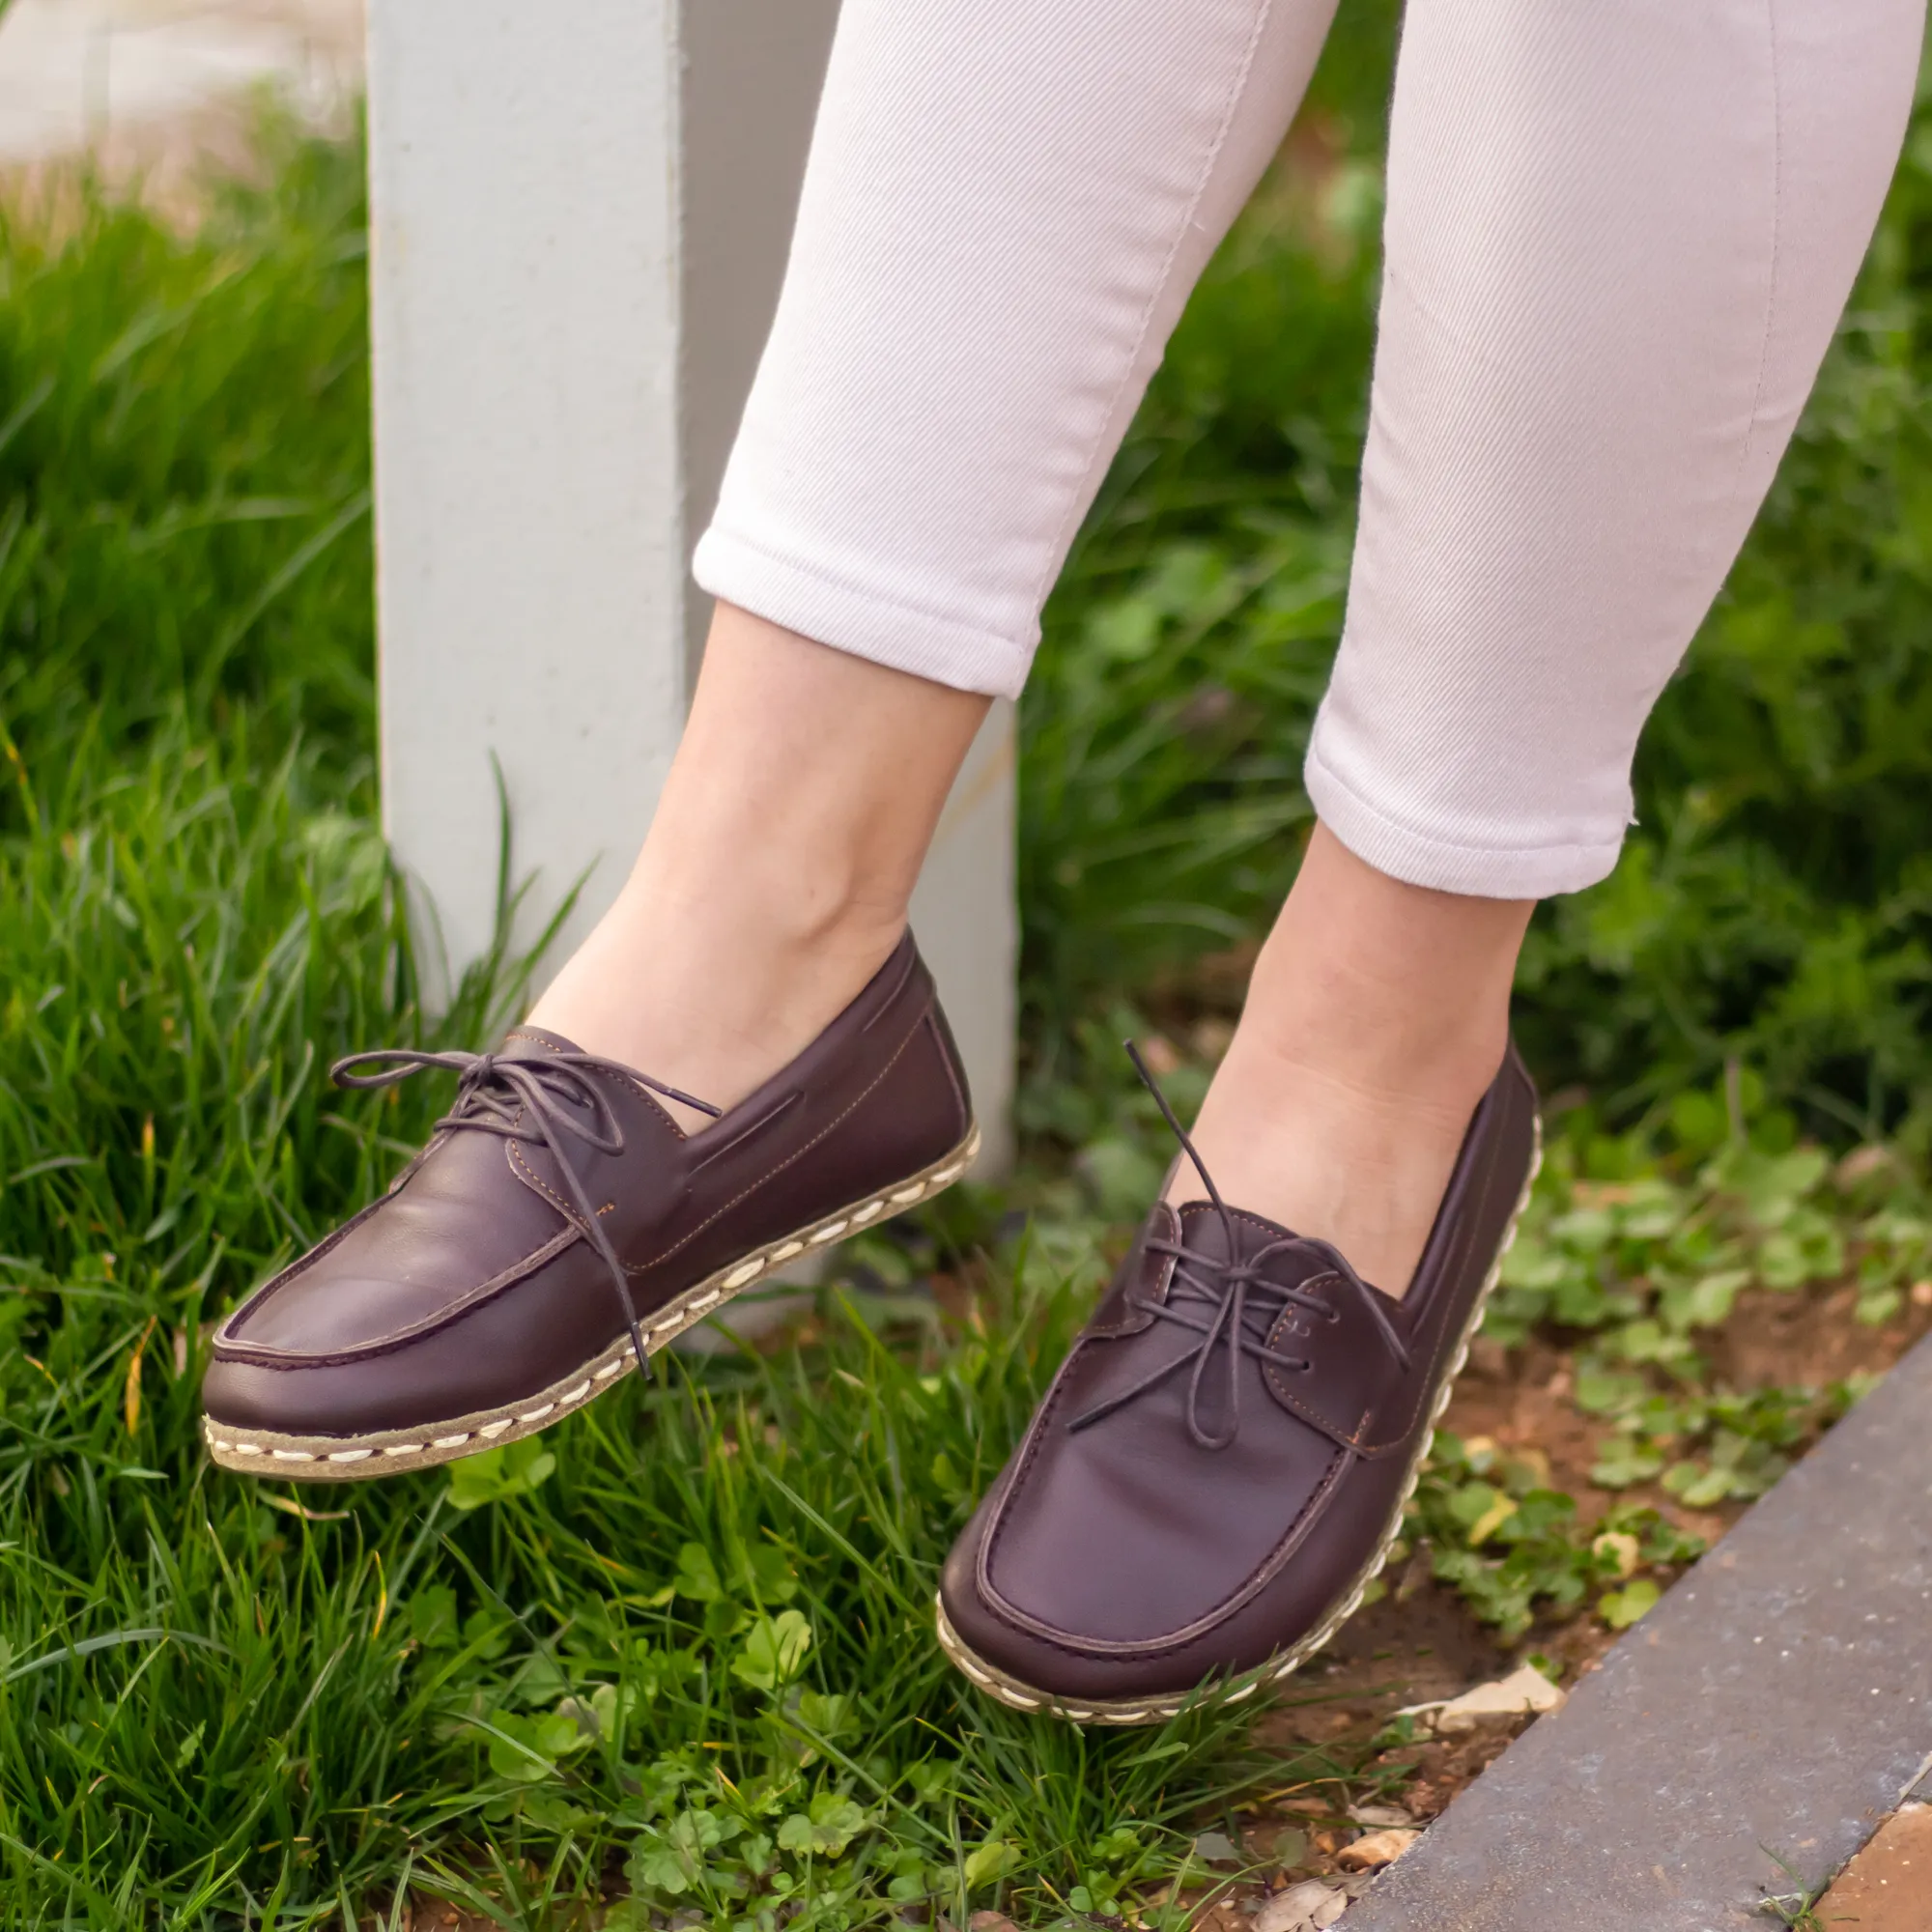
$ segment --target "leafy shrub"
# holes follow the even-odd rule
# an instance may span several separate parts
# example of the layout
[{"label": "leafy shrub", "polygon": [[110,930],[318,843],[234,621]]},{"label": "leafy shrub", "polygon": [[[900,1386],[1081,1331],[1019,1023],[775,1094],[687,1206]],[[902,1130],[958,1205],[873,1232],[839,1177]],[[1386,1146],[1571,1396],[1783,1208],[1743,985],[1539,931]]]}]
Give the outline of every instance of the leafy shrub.
[{"label": "leafy shrub", "polygon": [[[1541,913],[1524,954],[1519,1025],[1535,1065],[1552,1085],[1583,1080],[1629,1119],[1742,1057],[1811,1128],[1841,1137],[1898,1127],[1918,1146],[1932,1136],[1932,108],[1920,107],[1863,276],[1764,514],[1721,598],[1658,709],[1637,762],[1639,824],[1612,879]],[[1071,1017],[1262,930],[1293,873],[1308,817],[1298,763],[1339,630],[1371,347],[1378,176],[1359,151],[1289,172],[1251,208],[1203,281],[1053,606],[1024,717],[1022,848],[1027,987],[1042,1078],[1066,1078]],[[1361,146],[1374,138],[1375,35],[1349,42],[1354,120],[1321,123]]]}]

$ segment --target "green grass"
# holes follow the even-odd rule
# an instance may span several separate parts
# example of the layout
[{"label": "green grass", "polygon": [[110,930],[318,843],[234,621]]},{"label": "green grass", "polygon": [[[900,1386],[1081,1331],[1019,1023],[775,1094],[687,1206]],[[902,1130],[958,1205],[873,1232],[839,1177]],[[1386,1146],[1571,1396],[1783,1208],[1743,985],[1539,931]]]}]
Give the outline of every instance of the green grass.
[{"label": "green grass", "polygon": [[[961,1349],[887,1350],[860,1321],[839,1319],[808,1378],[799,1359],[729,1365],[606,1401],[580,1425],[424,1482],[299,1494],[223,1478],[194,1452],[195,1343],[177,1343],[181,1297],[99,1279],[62,1284],[66,1316],[40,1370],[16,1355],[9,1382],[0,1624],[11,1635],[0,1711],[0,1859],[7,1899],[91,1923],[216,1923],[249,1905],[282,1924],[370,1906],[408,1873],[456,1897],[472,1890],[538,1924],[550,1900],[593,1896],[619,1864],[655,1903],[696,1906],[718,1923],[753,1920],[802,1894],[810,1924],[867,1923],[899,1898],[983,1905],[1017,1872],[1028,1900],[1094,1881],[1092,1847],[1117,1831],[1117,1861],[1150,1865],[1185,1845],[1170,1829],[1245,1775],[1228,1719],[1199,1719],[1158,1736],[1089,1739],[979,1705],[940,1659],[929,1634],[932,1564],[1020,1422],[1073,1318],[1065,1295]],[[729,1847],[687,1869],[695,1833]]]},{"label": "green grass", "polygon": [[[441,1021],[426,1023],[375,810],[362,205],[355,154],[275,137],[271,193],[233,192],[192,238],[98,202],[56,242],[23,220],[0,225],[0,1901],[18,1925],[371,1925],[404,1884],[482,1901],[511,1925],[558,1926],[611,1885],[717,1927],[882,1922],[910,1904],[952,1918],[991,1904],[1039,1923],[1101,1914],[1182,1865],[1196,1829],[1251,1785],[1336,1768],[1256,1764],[1237,1726],[1203,1714],[1151,1733],[1085,1736],[980,1702],[944,1667],[927,1632],[935,1562],[1014,1435],[1162,1156],[1148,1103],[1121,1095],[1113,1043],[1199,951],[1252,936],[1294,863],[1297,745],[1336,626],[1373,279],[1374,169],[1350,162],[1331,182],[1320,246],[1288,201],[1260,208],[1212,270],[1056,610],[1024,760],[1031,1126],[1041,1159],[1007,1198],[972,1195],[847,1253],[855,1293],[799,1351],[669,1368],[520,1451],[369,1490],[275,1491],[209,1470],[194,1427],[207,1327],[240,1292],[382,1185],[442,1102],[434,1092],[338,1096],[319,1077],[334,1055],[378,1042],[475,1041],[519,997],[518,962],[486,960]],[[1804,1079],[1686,1090],[1665,1173],[1613,1107],[1572,1114],[1498,1320],[1587,1341],[1608,1454],[1744,1494],[1838,1396],[1723,1406],[1697,1359],[1729,1274],[1794,1288],[1855,1262],[1876,1318],[1924,1260],[1926,1228],[1871,1179],[1841,1181],[1795,1146]],[[1417,1506],[1442,1575],[1511,1638],[1549,1614],[1634,1612],[1632,1564],[1664,1577],[1682,1552],[1660,1519],[1579,1524],[1520,1469],[1449,1443]],[[1629,894],[1575,915],[1597,936],[1538,954],[1535,1025],[1609,1004],[1595,1061],[1625,1069],[1663,1022],[1643,946],[1611,947]],[[1342,42],[1327,97],[1372,128],[1378,43]],[[980,1290],[980,1316],[949,1328],[907,1284],[941,1269]],[[1843,561],[1832,516],[1797,491],[1789,511],[1816,555]],[[1917,1024],[1902,970],[1867,1016],[1896,1043]],[[1737,971],[1722,928],[1686,1000]],[[1909,283],[1914,214],[1892,226],[1893,283]],[[1649,1191],[1611,1212],[1587,1189],[1634,1178]],[[1639,863],[1641,893],[1681,877],[1668,854]],[[1194,1061],[1172,1083],[1185,1105],[1206,1077]],[[1820,448],[1866,450],[1825,417]],[[1674,913],[1644,945],[1689,945]],[[1772,842],[1789,879],[1813,860]],[[1814,1087],[1840,1063],[1796,1058]]]},{"label": "green grass", "polygon": [[[517,997],[514,964],[486,961],[450,1015],[427,1027],[374,814],[360,204],[355,155],[297,144],[278,154],[274,199],[237,193],[187,242],[128,210],[98,206],[57,245],[18,221],[0,238],[0,370],[13,411],[0,430],[0,1891],[10,1922],[200,1925],[363,1921],[404,1883],[487,1897],[515,1923],[546,1924],[629,1869],[639,1897],[753,1925],[802,1897],[804,1923],[870,1923],[911,1900],[1056,1914],[1185,1856],[1184,1819],[1253,1774],[1230,1722],[1208,1717],[1126,1740],[1035,1727],[970,1696],[929,1639],[933,1567],[1071,1331],[1091,1272],[1006,1256],[992,1278],[1018,1301],[982,1335],[948,1341],[916,1324],[895,1349],[842,1313],[810,1356],[672,1369],[531,1451],[419,1482],[298,1497],[212,1473],[198,1453],[195,1406],[208,1324],[239,1292],[380,1185],[440,1104],[435,1095],[335,1096],[318,1076],[332,1056],[374,1040],[473,1038]],[[976,1241],[990,1212],[968,1206],[929,1235],[921,1264]],[[877,1243],[869,1281],[907,1271],[904,1243]]]}]

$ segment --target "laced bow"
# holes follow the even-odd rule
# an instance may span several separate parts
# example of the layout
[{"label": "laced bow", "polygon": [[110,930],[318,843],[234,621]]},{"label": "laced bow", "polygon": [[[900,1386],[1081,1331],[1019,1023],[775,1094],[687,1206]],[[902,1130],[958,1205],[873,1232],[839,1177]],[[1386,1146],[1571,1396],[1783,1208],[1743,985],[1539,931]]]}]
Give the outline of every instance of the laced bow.
[{"label": "laced bow", "polygon": [[[335,1086],[350,1090],[387,1089],[428,1068],[451,1070],[460,1075],[456,1103],[435,1125],[436,1130],[476,1130],[503,1138],[535,1140],[547,1148],[579,1213],[586,1236],[608,1269],[641,1370],[648,1374],[648,1357],[632,1300],[628,1276],[604,1228],[583,1179],[565,1149],[568,1142],[612,1157],[624,1151],[625,1137],[597,1074],[611,1074],[717,1119],[722,1110],[613,1061],[575,1050],[554,1052],[538,1061],[460,1051],[433,1052],[397,1048],[361,1052],[335,1062],[329,1072]],[[365,1065],[383,1069],[363,1075],[353,1070]]]},{"label": "laced bow", "polygon": [[[1410,1365],[1408,1350],[1375,1291],[1330,1242],[1289,1233],[1239,1262],[1234,1218],[1198,1152],[1133,1042],[1127,1041],[1126,1053],[1202,1181],[1222,1227],[1226,1257],[1215,1257],[1178,1240],[1149,1239],[1143,1252],[1172,1259],[1174,1264],[1166,1297],[1156,1300],[1129,1291],[1125,1304],[1137,1312],[1185,1328],[1200,1338],[1197,1345],[1074,1417],[1067,1427],[1074,1433],[1096,1423],[1183,1368],[1191,1369],[1184,1415],[1190,1438],[1204,1450],[1219,1451],[1233,1444],[1238,1433],[1240,1362],[1243,1355],[1291,1373],[1308,1372],[1313,1363],[1269,1347],[1265,1339],[1291,1305],[1335,1322],[1341,1318],[1327,1298],[1314,1292],[1315,1283],[1336,1281],[1357,1295],[1368,1309],[1388,1350],[1405,1373]],[[1205,1378],[1217,1350],[1225,1354],[1227,1424],[1223,1433],[1209,1434],[1201,1420],[1201,1394]],[[1289,1252],[1311,1255],[1323,1264],[1323,1271],[1293,1286],[1272,1280],[1264,1272],[1267,1262]]]}]

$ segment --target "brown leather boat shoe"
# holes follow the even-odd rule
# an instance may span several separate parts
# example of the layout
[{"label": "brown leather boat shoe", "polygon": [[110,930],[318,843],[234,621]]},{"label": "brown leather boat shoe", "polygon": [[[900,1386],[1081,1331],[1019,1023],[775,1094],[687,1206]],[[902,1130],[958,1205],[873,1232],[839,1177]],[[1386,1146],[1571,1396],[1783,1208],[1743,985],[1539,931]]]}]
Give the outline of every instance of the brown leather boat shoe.
[{"label": "brown leather boat shoe", "polygon": [[339,1086],[384,1086],[430,1066],[461,1073],[457,1104],[386,1194],[250,1296],[218,1328],[203,1392],[206,1438],[214,1461],[230,1468],[301,1479],[365,1479],[440,1463],[532,1434],[572,1411],[774,1268],[928,1198],[961,1176],[979,1147],[963,1073],[929,976],[908,935],[857,1000],[790,1065],[727,1113],[687,1136],[653,1096],[690,1097],[539,1029],[516,1029],[496,1054],[381,1052],[354,1056],[332,1069]]},{"label": "brown leather boat shoe", "polygon": [[1224,1205],[1170,1111],[1168,1117],[1210,1199],[1154,1208],[1108,1293],[1062,1367],[1020,1447],[954,1547],[942,1577],[937,1623],[943,1648],[973,1683],[1010,1706],[1088,1723],[1132,1724],[1161,1721],[1193,1702],[1240,1699],[1291,1672],[1333,1635],[1382,1565],[1525,1200],[1539,1156],[1535,1090],[1513,1049],[1475,1113],[1414,1279],[1400,1301],[1363,1281],[1334,1247]]}]

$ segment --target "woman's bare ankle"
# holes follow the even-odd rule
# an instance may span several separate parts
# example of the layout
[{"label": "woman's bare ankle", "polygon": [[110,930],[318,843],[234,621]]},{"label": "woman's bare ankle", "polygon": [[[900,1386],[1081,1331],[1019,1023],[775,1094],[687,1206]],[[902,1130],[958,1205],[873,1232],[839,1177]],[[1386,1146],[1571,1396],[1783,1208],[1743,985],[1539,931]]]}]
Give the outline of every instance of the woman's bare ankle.
[{"label": "woman's bare ankle", "polygon": [[618,900],[531,1010],[530,1021],[725,1108],[736,1103],[800,1053],[855,997],[898,944],[913,885],[952,781],[986,710],[986,700],[822,646],[742,611],[720,606],[686,731],[641,855]]},{"label": "woman's bare ankle", "polygon": [[[619,902],[536,1003],[529,1021],[566,1037],[581,1046],[649,1073],[724,1109],[734,1105],[797,1056],[843,1010],[889,957],[904,929],[903,918],[883,922],[867,917],[794,923],[757,905],[722,894],[696,918],[638,893]],[[696,1126],[702,1117],[672,1105],[683,1125]]]},{"label": "woman's bare ankle", "polygon": [[[1295,1230],[1332,1241],[1376,1285],[1400,1295],[1413,1273],[1475,1106],[1498,1070],[1507,1044],[1510,981],[1530,905],[1476,899],[1409,887],[1375,871],[1318,827],[1305,865],[1257,966],[1240,1026],[1203,1106],[1193,1137],[1226,1200]],[[1183,1161],[1169,1191],[1176,1202],[1201,1196],[1200,1181]]]}]

